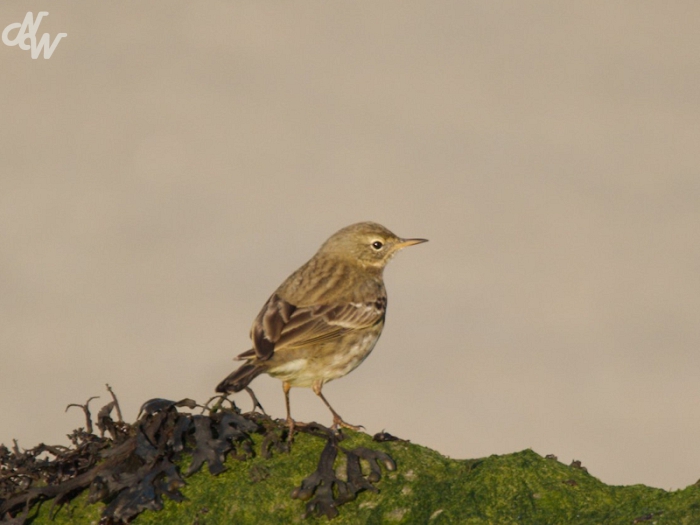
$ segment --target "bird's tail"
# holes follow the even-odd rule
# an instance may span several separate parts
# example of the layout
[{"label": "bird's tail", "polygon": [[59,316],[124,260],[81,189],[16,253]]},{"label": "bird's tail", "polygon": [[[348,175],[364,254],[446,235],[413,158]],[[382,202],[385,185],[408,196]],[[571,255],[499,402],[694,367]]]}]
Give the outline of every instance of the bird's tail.
[{"label": "bird's tail", "polygon": [[238,392],[246,388],[252,380],[264,371],[264,367],[258,364],[246,363],[240,367],[228,376],[216,387],[216,391],[221,393]]}]

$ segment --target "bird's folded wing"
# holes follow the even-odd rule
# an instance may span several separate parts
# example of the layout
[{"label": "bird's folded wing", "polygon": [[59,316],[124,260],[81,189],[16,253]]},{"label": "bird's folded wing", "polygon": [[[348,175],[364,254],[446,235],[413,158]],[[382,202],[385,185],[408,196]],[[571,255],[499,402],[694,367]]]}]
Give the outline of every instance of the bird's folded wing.
[{"label": "bird's folded wing", "polygon": [[[386,298],[381,298],[368,302],[350,302],[310,306],[297,308],[274,294],[268,301],[258,316],[251,331],[255,354],[261,359],[269,359],[276,349],[300,347],[334,339],[349,331],[369,327],[382,320],[385,314]],[[252,357],[251,351],[239,356],[243,358]]]}]

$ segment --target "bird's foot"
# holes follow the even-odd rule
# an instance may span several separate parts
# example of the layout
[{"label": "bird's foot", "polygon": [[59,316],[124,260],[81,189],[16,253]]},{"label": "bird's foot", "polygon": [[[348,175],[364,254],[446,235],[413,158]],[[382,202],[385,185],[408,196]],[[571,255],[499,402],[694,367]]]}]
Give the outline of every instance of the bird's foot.
[{"label": "bird's foot", "polygon": [[333,424],[331,428],[334,430],[338,430],[340,426],[341,427],[345,428],[359,432],[365,429],[365,427],[361,425],[353,425],[344,421],[339,415],[335,414],[333,420]]},{"label": "bird's foot", "polygon": [[295,432],[296,424],[294,420],[290,417],[288,417],[286,422],[288,427],[288,431],[287,440],[290,444],[293,440],[294,432]]}]

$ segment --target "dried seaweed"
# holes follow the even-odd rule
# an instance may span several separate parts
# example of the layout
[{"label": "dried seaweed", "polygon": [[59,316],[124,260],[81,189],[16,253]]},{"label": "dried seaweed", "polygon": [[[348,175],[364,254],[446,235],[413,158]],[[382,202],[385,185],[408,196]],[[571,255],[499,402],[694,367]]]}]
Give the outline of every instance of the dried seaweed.
[{"label": "dried seaweed", "polygon": [[397,437],[387,432],[383,431],[373,435],[372,440],[376,442],[400,442],[409,443],[409,441]]},{"label": "dried seaweed", "polygon": [[[104,502],[101,524],[127,523],[144,510],[161,510],[164,498],[179,501],[185,499],[180,490],[185,484],[184,478],[199,471],[206,462],[210,474],[216,475],[224,471],[226,457],[244,461],[256,455],[252,435],[262,435],[260,455],[267,459],[275,453],[289,453],[293,445],[287,441],[287,425],[255,412],[243,413],[230,401],[230,408],[222,408],[223,399],[202,414],[179,412],[180,408],[196,409],[197,403],[190,399],[179,400],[153,399],[143,404],[136,422],[130,424],[123,422],[117,398],[107,384],[112,400],[99,411],[95,423],[100,435],[95,435],[89,405],[92,397],[84,405],[70,404],[82,409],[86,418],[86,427],[77,429],[69,436],[71,447],[39,445],[29,450],[21,450],[16,442],[11,450],[0,444],[0,524],[23,525],[30,521],[42,501],[52,500],[53,513],[81,493],[87,491],[89,502]],[[382,452],[361,447],[349,451],[340,446],[343,435],[315,423],[299,426],[297,430],[326,441],[317,470],[303,481],[301,486],[294,490],[292,497],[308,501],[305,515],[337,516],[339,506],[352,500],[363,490],[376,491],[374,484],[381,479],[381,465],[390,470],[396,469],[393,460]],[[251,482],[258,482],[271,474],[259,465],[250,471]],[[345,456],[345,472],[337,477],[335,463],[339,453]],[[184,475],[180,470],[184,452],[191,455],[191,461]],[[117,421],[111,417],[115,410]]]},{"label": "dried seaweed", "polygon": [[[296,488],[292,493],[292,497],[296,499],[307,500],[305,517],[312,515],[334,518],[338,515],[337,507],[355,499],[358,493],[367,490],[378,492],[373,484],[381,480],[381,469],[378,462],[381,462],[387,470],[392,471],[396,469],[396,464],[388,455],[382,452],[361,447],[351,450],[338,446],[343,434],[338,435],[327,433],[328,438],[319,460],[317,470],[312,474],[303,480],[301,486]],[[335,467],[336,458],[339,452],[345,453],[346,459],[344,476],[338,476]],[[369,474],[365,475],[361,466],[360,459],[365,460],[369,466]]]}]

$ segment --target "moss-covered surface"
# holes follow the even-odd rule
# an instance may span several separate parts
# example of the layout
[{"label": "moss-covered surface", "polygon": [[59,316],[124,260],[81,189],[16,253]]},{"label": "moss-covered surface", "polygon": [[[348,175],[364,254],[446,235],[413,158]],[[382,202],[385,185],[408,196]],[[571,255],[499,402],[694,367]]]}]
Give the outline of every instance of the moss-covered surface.
[{"label": "moss-covered surface", "polygon": [[[700,487],[694,485],[682,490],[671,492],[644,486],[608,486],[584,471],[541,456],[531,450],[474,460],[452,460],[426,448],[400,441],[377,443],[363,433],[347,432],[347,439],[341,443],[346,449],[361,446],[385,451],[396,461],[397,471],[384,473],[377,485],[381,492],[363,491],[356,500],[341,506],[333,524],[431,523],[488,524],[629,524],[638,523],[675,524],[700,524]],[[182,491],[187,500],[179,503],[166,499],[163,511],[145,511],[132,522],[136,525],[156,524],[191,525],[293,523],[326,523],[328,518],[304,517],[305,503],[291,498],[291,493],[317,466],[324,440],[305,434],[298,434],[291,453],[277,453],[269,460],[259,455],[246,461],[226,460],[227,471],[214,477],[205,469],[190,477]],[[33,523],[37,525],[50,523],[78,525],[99,523],[103,504],[86,505],[86,496],[82,495],[58,510],[52,522],[49,517],[51,502],[44,503]],[[262,438],[256,435],[256,449],[260,447]],[[340,454],[338,464],[345,459]]]}]

